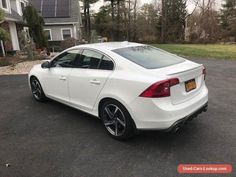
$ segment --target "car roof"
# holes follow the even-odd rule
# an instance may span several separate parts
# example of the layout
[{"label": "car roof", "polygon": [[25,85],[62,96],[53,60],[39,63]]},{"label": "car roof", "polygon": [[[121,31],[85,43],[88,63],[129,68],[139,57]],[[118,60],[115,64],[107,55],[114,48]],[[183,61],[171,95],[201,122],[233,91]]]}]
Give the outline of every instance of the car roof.
[{"label": "car roof", "polygon": [[130,47],[141,46],[145,44],[136,43],[132,42],[125,41],[123,42],[108,42],[100,43],[86,44],[75,46],[76,47],[85,47],[101,50],[114,50],[119,48],[123,48]]}]

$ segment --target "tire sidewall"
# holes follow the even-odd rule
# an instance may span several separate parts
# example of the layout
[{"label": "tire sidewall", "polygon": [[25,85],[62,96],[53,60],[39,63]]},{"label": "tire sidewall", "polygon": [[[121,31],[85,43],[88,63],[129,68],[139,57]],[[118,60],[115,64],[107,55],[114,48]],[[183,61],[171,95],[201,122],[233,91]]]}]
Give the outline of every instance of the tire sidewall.
[{"label": "tire sidewall", "polygon": [[[104,127],[107,133],[113,138],[119,140],[125,140],[130,138],[134,136],[135,128],[136,130],[135,125],[129,113],[125,107],[119,102],[115,100],[109,100],[105,102],[104,102],[101,108],[101,114],[100,116]],[[125,119],[125,121],[126,125],[125,130],[123,134],[119,136],[116,136],[110,133],[107,129],[104,123],[104,118],[103,116],[105,107],[110,104],[113,104],[117,106],[123,112]]]},{"label": "tire sidewall", "polygon": [[[46,97],[43,90],[41,85],[39,81],[36,77],[34,77],[30,79],[31,93],[32,91],[33,96],[37,101],[42,102],[46,101]],[[35,95],[33,93],[32,86],[32,82],[36,80],[37,81],[41,90],[41,94],[39,98],[35,97]]]}]

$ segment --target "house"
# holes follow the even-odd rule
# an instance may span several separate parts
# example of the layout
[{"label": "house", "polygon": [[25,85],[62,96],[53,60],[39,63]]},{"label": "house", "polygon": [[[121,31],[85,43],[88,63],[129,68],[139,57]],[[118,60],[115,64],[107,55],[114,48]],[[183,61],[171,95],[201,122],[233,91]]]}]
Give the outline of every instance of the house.
[{"label": "house", "polygon": [[24,6],[25,7],[28,3],[28,0],[0,0],[0,7],[3,11],[5,16],[4,21],[0,22],[0,26],[4,29],[9,32],[10,36],[10,38],[9,40],[4,42],[5,50],[8,51],[16,51],[20,50],[19,39],[18,35],[20,31],[25,30],[27,30],[27,26],[26,28],[22,18]]},{"label": "house", "polygon": [[80,40],[81,36],[81,30],[82,22],[80,10],[80,5],[79,0],[30,0],[30,2],[34,6],[44,19],[45,24],[44,29],[45,32],[48,38],[49,44],[54,45],[55,45],[66,39],[71,38],[75,38],[76,40]]}]

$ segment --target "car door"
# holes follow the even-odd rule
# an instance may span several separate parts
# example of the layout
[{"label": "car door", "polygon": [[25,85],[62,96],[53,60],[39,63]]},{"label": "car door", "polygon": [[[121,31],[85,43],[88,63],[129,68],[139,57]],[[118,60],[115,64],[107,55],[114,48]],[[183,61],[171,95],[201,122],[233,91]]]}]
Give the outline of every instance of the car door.
[{"label": "car door", "polygon": [[43,80],[43,87],[47,96],[51,97],[58,100],[58,101],[67,102],[69,101],[68,86],[68,77],[71,71],[71,68],[74,66],[73,63],[74,62],[79,50],[75,49],[64,52],[51,61],[50,66],[50,67],[46,72],[44,75]]},{"label": "car door", "polygon": [[101,53],[97,51],[89,49],[84,49],[81,55],[77,60],[75,65],[77,66],[71,70],[69,84],[70,101],[72,105],[81,109],[85,111],[90,111],[92,110],[98,96],[105,84],[110,74],[112,73],[114,65],[113,61],[109,58]]}]

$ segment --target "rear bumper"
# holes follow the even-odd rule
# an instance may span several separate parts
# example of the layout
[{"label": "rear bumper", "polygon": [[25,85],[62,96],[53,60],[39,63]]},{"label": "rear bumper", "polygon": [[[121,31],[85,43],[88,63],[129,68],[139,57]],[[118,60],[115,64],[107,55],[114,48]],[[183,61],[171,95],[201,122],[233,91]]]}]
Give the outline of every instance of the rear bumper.
[{"label": "rear bumper", "polygon": [[196,112],[197,113],[201,110],[206,107],[208,100],[208,90],[206,86],[204,86],[201,92],[193,98],[183,103],[175,105],[172,104],[170,99],[169,97],[163,98],[152,99],[148,98],[139,97],[132,102],[129,106],[129,110],[134,121],[137,129],[156,130],[166,130],[173,126],[177,124],[177,122],[183,120],[181,119],[186,119],[192,115],[194,116]]},{"label": "rear bumper", "polygon": [[203,112],[206,112],[208,108],[208,101],[206,104],[199,109],[187,116],[177,121],[171,125],[172,126],[165,130],[168,132],[174,131],[175,132],[179,130],[186,122],[187,121],[191,120],[195,118],[200,114]]}]

